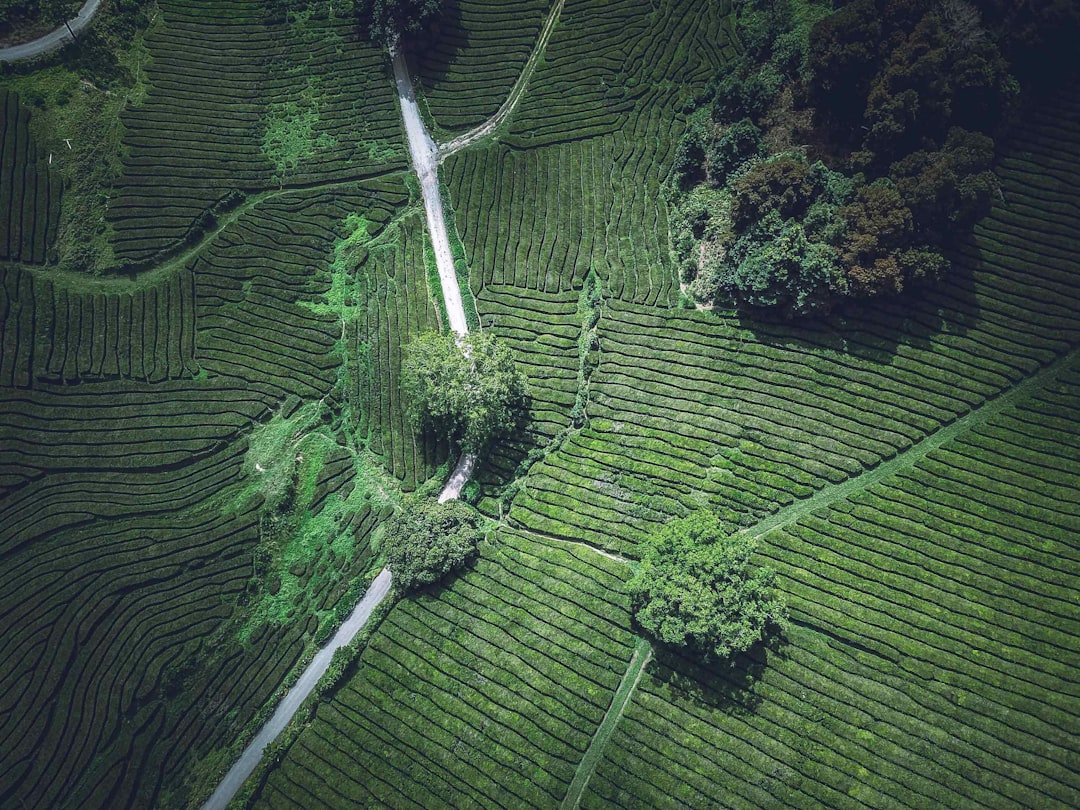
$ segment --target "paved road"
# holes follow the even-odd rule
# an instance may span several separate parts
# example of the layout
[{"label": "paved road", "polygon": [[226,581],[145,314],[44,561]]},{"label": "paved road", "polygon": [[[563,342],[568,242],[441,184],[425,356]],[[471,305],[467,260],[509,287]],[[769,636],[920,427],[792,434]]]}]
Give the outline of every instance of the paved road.
[{"label": "paved road", "polygon": [[71,32],[77,34],[87,27],[98,10],[101,0],[86,0],[76,17],[49,33],[37,39],[30,42],[6,48],[0,48],[0,62],[13,62],[27,60],[53,51],[75,40]]},{"label": "paved road", "polygon": [[384,568],[372,583],[362,599],[327,645],[321,649],[280,703],[272,716],[253,739],[204,805],[202,810],[223,810],[259,764],[265,748],[274,741],[309,695],[327,669],[336,650],[349,643],[366,623],[374,609],[380,604],[390,591],[391,577],[389,570]]},{"label": "paved road", "polygon": [[393,55],[394,75],[414,169],[420,182],[429,232],[433,247],[451,329],[459,337],[466,336],[468,329],[446,228],[437,173],[438,148],[429,135],[420,116],[404,56],[399,51]]}]

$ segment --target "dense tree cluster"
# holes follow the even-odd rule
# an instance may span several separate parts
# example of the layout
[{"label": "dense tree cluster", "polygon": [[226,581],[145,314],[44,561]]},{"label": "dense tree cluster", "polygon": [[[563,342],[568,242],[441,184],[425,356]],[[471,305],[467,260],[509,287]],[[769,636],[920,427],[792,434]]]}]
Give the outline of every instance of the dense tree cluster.
[{"label": "dense tree cluster", "polygon": [[417,497],[406,505],[405,509],[387,522],[382,543],[386,563],[392,574],[394,587],[405,593],[439,582],[447,573],[464,566],[476,554],[479,545],[486,535],[486,522],[483,516],[467,505],[457,500],[440,504],[433,500]]},{"label": "dense tree cluster", "polygon": [[516,425],[527,401],[527,380],[517,366],[509,349],[488,332],[473,332],[462,338],[432,332],[419,336],[407,346],[402,366],[402,387],[418,427],[428,427],[444,435],[466,452],[480,452],[494,439],[511,431]]},{"label": "dense tree cluster", "polygon": [[667,524],[648,541],[640,567],[629,585],[635,618],[642,627],[663,643],[674,646],[687,646],[707,659],[722,660],[748,650],[772,632],[785,630],[788,620],[784,599],[774,593],[775,573],[768,568],[751,566],[752,541],[744,535],[729,533],[716,516],[708,512],[699,512]]},{"label": "dense tree cluster", "polygon": [[442,4],[441,0],[351,0],[360,24],[373,40],[390,47],[396,47],[400,37],[418,34],[432,18],[440,12]]},{"label": "dense tree cluster", "polygon": [[988,211],[998,187],[993,173],[994,139],[1015,109],[1020,89],[1012,62],[1028,71],[1026,57],[1035,43],[1063,40],[1057,28],[1079,31],[1077,5],[1050,0],[996,0],[976,6],[964,0],[852,0],[837,7],[812,0],[744,0],[737,25],[746,52],[699,100],[675,159],[673,183],[675,248],[689,292],[697,298],[777,307],[796,315],[827,311],[837,301],[899,292],[917,279],[936,277],[948,267],[941,248]]}]

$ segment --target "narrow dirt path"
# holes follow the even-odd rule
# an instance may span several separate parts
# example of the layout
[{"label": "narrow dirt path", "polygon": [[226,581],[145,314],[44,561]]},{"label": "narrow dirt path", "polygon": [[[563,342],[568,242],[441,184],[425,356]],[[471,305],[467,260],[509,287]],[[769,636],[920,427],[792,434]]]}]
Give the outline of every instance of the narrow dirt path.
[{"label": "narrow dirt path", "polygon": [[838,484],[827,486],[808,498],[790,505],[741,532],[758,538],[773,530],[794,522],[810,513],[828,506],[919,462],[931,452],[956,437],[982,424],[1022,398],[1053,382],[1062,370],[1080,362],[1080,350],[1073,350],[1016,385],[1004,391],[891,459],[865,472]]},{"label": "narrow dirt path", "polygon": [[365,624],[374,610],[390,592],[391,574],[385,567],[374,580],[363,597],[326,646],[320,649],[298,680],[278,705],[274,713],[249,744],[204,805],[202,810],[224,810],[261,761],[265,748],[275,740],[310,694],[329,666],[335,652],[352,641]]},{"label": "narrow dirt path", "polygon": [[76,35],[89,25],[99,8],[101,0],[86,0],[75,17],[43,36],[29,42],[0,49],[0,62],[11,62],[24,61],[48,53],[74,41]]},{"label": "narrow dirt path", "polygon": [[630,701],[645,668],[652,655],[651,645],[645,639],[638,639],[633,655],[612,700],[611,704],[580,762],[565,798],[560,806],[561,810],[575,810],[579,805],[585,789],[601,758],[609,740]]},{"label": "narrow dirt path", "polygon": [[524,94],[527,85],[544,51],[562,11],[565,0],[556,0],[545,22],[534,48],[507,98],[493,116],[475,128],[438,146],[438,158],[439,162],[451,155],[473,144],[491,133],[506,121]]}]

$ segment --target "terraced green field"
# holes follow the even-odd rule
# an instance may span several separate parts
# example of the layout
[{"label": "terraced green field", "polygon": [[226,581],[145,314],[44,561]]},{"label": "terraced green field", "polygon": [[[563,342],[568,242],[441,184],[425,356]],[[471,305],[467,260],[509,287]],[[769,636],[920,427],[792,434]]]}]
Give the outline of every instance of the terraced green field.
[{"label": "terraced green field", "polygon": [[551,6],[551,0],[446,0],[426,42],[409,50],[415,78],[423,87],[428,110],[437,126],[448,131],[462,130],[478,125],[495,113],[502,104],[532,51],[543,22]]},{"label": "terraced green field", "polygon": [[[440,167],[481,325],[508,343],[531,380],[529,422],[483,461],[480,506],[499,526],[472,568],[437,589],[397,602],[306,725],[261,775],[247,807],[563,807],[618,807],[1074,807],[1080,805],[1080,620],[1075,596],[1080,575],[1080,303],[1077,288],[1080,93],[1075,86],[1024,116],[998,165],[1004,192],[940,285],[818,322],[785,323],[680,307],[662,187],[684,124],[684,106],[736,52],[728,2],[568,0],[524,95],[498,136],[447,157]],[[123,113],[123,174],[108,200],[112,245],[129,274],[60,274],[50,263],[64,197],[43,143],[30,139],[33,105],[0,88],[0,650],[0,807],[197,807],[301,664],[349,610],[378,564],[379,523],[396,492],[418,489],[451,460],[445,442],[412,431],[398,385],[403,346],[440,324],[445,308],[431,282],[422,207],[407,182],[405,143],[386,59],[322,2],[270,23],[262,0],[160,0],[147,41],[149,96]],[[705,507],[758,538],[758,561],[775,567],[795,621],[788,637],[723,671],[657,648],[637,682],[646,648],[631,620],[625,586],[642,539],[669,519]],[[499,108],[528,58],[551,3],[453,0],[428,49],[409,55],[428,113],[444,132],[476,126]],[[297,414],[317,416],[284,433],[279,454],[293,469],[286,509],[273,510],[249,450]]]},{"label": "terraced green field", "polygon": [[472,570],[435,593],[398,603],[359,659],[356,672],[331,701],[325,702],[267,781],[253,807],[289,807],[386,805],[404,807],[556,806],[565,793],[593,733],[601,721],[634,650],[624,585],[630,568],[584,549],[506,532],[486,548]]}]

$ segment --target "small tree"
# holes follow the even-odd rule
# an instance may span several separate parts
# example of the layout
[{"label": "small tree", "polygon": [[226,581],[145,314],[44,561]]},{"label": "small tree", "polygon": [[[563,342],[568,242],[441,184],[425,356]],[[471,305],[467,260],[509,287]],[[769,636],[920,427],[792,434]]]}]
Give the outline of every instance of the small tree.
[{"label": "small tree", "polygon": [[783,599],[772,592],[776,573],[764,567],[753,568],[749,564],[754,542],[745,536],[725,532],[721,522],[710,512],[699,512],[667,524],[649,540],[640,568],[630,583],[631,602],[637,622],[664,644],[689,646],[707,659],[723,659],[748,650],[771,630],[784,630],[787,625],[787,613]]},{"label": "small tree", "polygon": [[432,332],[421,335],[408,345],[402,367],[402,389],[410,403],[413,417],[418,427],[428,426],[445,435],[467,452],[480,452],[494,439],[511,431],[516,425],[527,400],[527,383],[523,374],[517,367],[509,350],[489,333],[471,333],[458,341],[453,335]]},{"label": "small tree", "polygon": [[456,500],[441,504],[427,498],[417,498],[407,505],[404,511],[396,515],[388,521],[383,542],[386,556],[386,563],[392,574],[394,586],[403,592],[409,592],[437,582],[448,573],[465,565],[476,553],[479,543],[486,537],[484,517],[467,505]]}]

